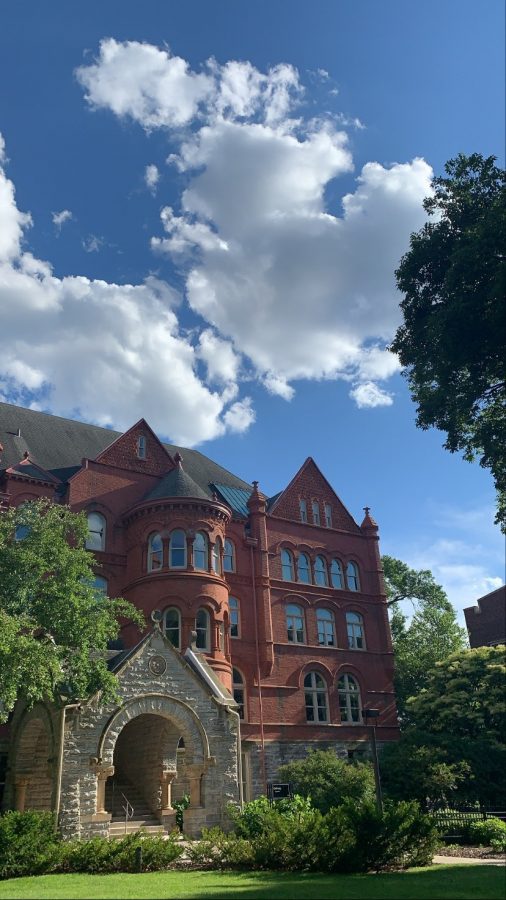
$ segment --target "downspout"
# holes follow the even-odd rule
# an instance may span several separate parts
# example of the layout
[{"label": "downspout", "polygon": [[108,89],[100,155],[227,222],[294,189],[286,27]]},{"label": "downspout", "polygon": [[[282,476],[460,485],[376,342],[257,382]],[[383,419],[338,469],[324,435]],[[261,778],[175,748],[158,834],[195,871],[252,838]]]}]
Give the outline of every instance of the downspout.
[{"label": "downspout", "polygon": [[54,813],[55,819],[55,829],[58,830],[58,825],[61,797],[61,786],[63,767],[64,744],[65,730],[66,711],[70,709],[81,707],[81,703],[74,703],[72,704],[64,705],[61,712],[61,721],[59,747],[57,765],[56,791],[55,802],[55,809]]},{"label": "downspout", "polygon": [[241,741],[240,718],[239,713],[229,707],[227,707],[229,714],[237,718],[237,764],[239,788],[239,799],[241,812],[244,804],[243,789],[243,782],[242,759]]},{"label": "downspout", "polygon": [[265,795],[267,792],[267,780],[266,771],[265,748],[263,705],[261,679],[260,654],[259,645],[258,620],[257,598],[255,578],[255,566],[253,549],[258,543],[257,539],[251,538],[246,539],[250,546],[250,553],[252,580],[254,619],[257,677],[259,708],[260,731],[262,766],[262,777]]}]

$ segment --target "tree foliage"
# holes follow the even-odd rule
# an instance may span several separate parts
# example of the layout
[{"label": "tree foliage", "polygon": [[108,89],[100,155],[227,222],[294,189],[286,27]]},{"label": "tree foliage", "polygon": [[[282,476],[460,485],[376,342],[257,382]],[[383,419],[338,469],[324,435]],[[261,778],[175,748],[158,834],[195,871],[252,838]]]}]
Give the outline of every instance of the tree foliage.
[{"label": "tree foliage", "polygon": [[331,750],[316,750],[309,753],[306,758],[283,765],[279,770],[279,776],[282,781],[291,782],[297,793],[310,798],[314,807],[324,813],[348,799],[358,802],[367,799],[375,799],[375,785],[372,765],[365,763],[350,763],[340,758]]},{"label": "tree foliage", "polygon": [[477,800],[484,804],[504,809],[506,804],[506,744],[506,665],[505,646],[499,647],[484,647],[455,653],[435,666],[430,672],[426,687],[407,703],[411,723],[398,744],[386,748],[382,755],[382,770],[387,788],[393,797],[407,797],[423,800],[422,793],[429,799]]},{"label": "tree foliage", "polygon": [[142,626],[142,615],[127,601],[108,597],[94,587],[93,555],[83,548],[88,531],[85,515],[72,513],[67,507],[52,504],[47,500],[38,500],[4,512],[0,517],[0,721],[6,717],[19,697],[30,703],[44,699],[83,698],[100,689],[108,699],[115,694],[116,678],[107,669],[105,652],[109,641],[117,636],[120,618],[127,618]]},{"label": "tree foliage", "polygon": [[506,258],[504,246],[506,229],[506,173],[494,165],[495,157],[461,154],[445,164],[446,176],[433,179],[433,194],[424,201],[425,210],[435,218],[411,236],[409,251],[404,255],[396,272],[397,286],[404,296],[401,306],[405,318],[390,347],[405,367],[412,395],[417,405],[417,425],[422,428],[434,426],[448,433],[445,445],[451,452],[462,451],[468,461],[479,457],[481,465],[491,470],[498,493],[498,520],[506,530],[506,433],[505,322]]},{"label": "tree foliage", "polygon": [[[413,570],[401,561],[385,555],[382,560],[388,600],[391,611],[391,626],[395,665],[394,686],[401,725],[406,725],[410,717],[408,699],[418,693],[427,685],[430,672],[438,662],[467,646],[466,632],[457,624],[455,612],[443,588],[435,582],[433,575],[429,570]],[[416,610],[410,621],[400,608],[400,603],[408,599],[413,601]]]}]

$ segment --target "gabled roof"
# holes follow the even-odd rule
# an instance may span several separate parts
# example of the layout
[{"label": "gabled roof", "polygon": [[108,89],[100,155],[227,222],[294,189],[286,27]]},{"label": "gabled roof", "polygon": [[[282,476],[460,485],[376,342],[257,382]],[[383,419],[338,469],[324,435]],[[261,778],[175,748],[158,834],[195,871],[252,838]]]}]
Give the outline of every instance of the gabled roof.
[{"label": "gabled roof", "polygon": [[51,473],[37,464],[26,455],[21,461],[14,465],[10,466],[5,470],[7,474],[56,485],[61,481]]},{"label": "gabled roof", "polygon": [[[83,457],[94,460],[122,434],[118,431],[0,402],[0,443],[5,447],[0,457],[0,471],[19,462],[27,449],[31,459],[58,478],[64,481],[80,469]],[[207,492],[211,483],[218,483],[250,491],[250,485],[198,451],[163,443],[164,448],[173,458],[178,451],[183,455],[185,470],[201,489]]]},{"label": "gabled roof", "polygon": [[[308,498],[307,484],[309,479],[313,479],[316,493],[320,493],[322,485],[328,493],[329,498],[332,497],[335,503],[335,514],[333,518],[333,527],[355,532],[360,530],[358,525],[319,468],[312,457],[308,457],[284,490],[271,499],[269,506],[269,515],[286,517],[282,507],[287,505],[290,497],[293,506],[294,494],[300,495],[304,498]],[[299,481],[301,485],[300,492],[297,486]]]}]

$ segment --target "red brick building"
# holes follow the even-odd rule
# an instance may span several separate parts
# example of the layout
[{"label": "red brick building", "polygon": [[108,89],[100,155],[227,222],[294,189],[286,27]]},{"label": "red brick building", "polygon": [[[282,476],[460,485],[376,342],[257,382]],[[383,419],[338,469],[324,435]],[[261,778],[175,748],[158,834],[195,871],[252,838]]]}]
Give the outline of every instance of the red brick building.
[{"label": "red brick building", "polygon": [[471,648],[486,646],[494,646],[506,643],[506,586],[505,585],[477,599],[476,605],[463,609]]},{"label": "red brick building", "polygon": [[[393,657],[378,545],[378,528],[367,509],[361,525],[357,524],[313,460],[309,457],[280,493],[270,498],[197,452],[162,443],[143,419],[125,434],[0,403],[0,500],[5,507],[43,496],[87,514],[90,532],[88,546],[95,554],[97,587],[130,600],[146,613],[147,622],[158,615],[165,637],[181,655],[192,645],[235,699],[241,716],[242,777],[246,799],[257,794],[275,778],[279,764],[304,755],[310,747],[333,747],[344,755],[367,749],[369,737],[361,710],[378,708],[377,731],[378,741],[396,740],[398,734],[393,689]],[[123,648],[133,648],[139,641],[139,632],[128,624],[122,631]]]}]

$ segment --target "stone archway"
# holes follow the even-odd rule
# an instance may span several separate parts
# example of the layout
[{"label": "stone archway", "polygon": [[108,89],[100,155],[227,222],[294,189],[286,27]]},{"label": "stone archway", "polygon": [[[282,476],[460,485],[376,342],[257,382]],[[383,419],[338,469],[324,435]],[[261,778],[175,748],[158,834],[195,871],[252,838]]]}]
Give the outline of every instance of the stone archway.
[{"label": "stone archway", "polygon": [[21,731],[17,744],[14,781],[15,791],[15,808],[19,811],[31,810],[48,811],[52,810],[53,780],[51,742],[51,738],[46,722],[40,716],[34,716],[29,718]]},{"label": "stone archway", "polygon": [[172,783],[177,777],[178,746],[183,737],[185,751],[184,782],[190,796],[190,808],[187,813],[185,825],[191,823],[193,810],[202,810],[205,805],[203,793],[203,777],[211,760],[207,735],[201,723],[188,704],[162,695],[148,695],[130,702],[112,716],[102,734],[99,744],[99,763],[97,767],[97,813],[107,812],[115,816],[122,807],[121,795],[127,798],[134,808],[140,810],[142,816],[153,815],[166,826],[174,825],[175,813],[172,807]]}]

